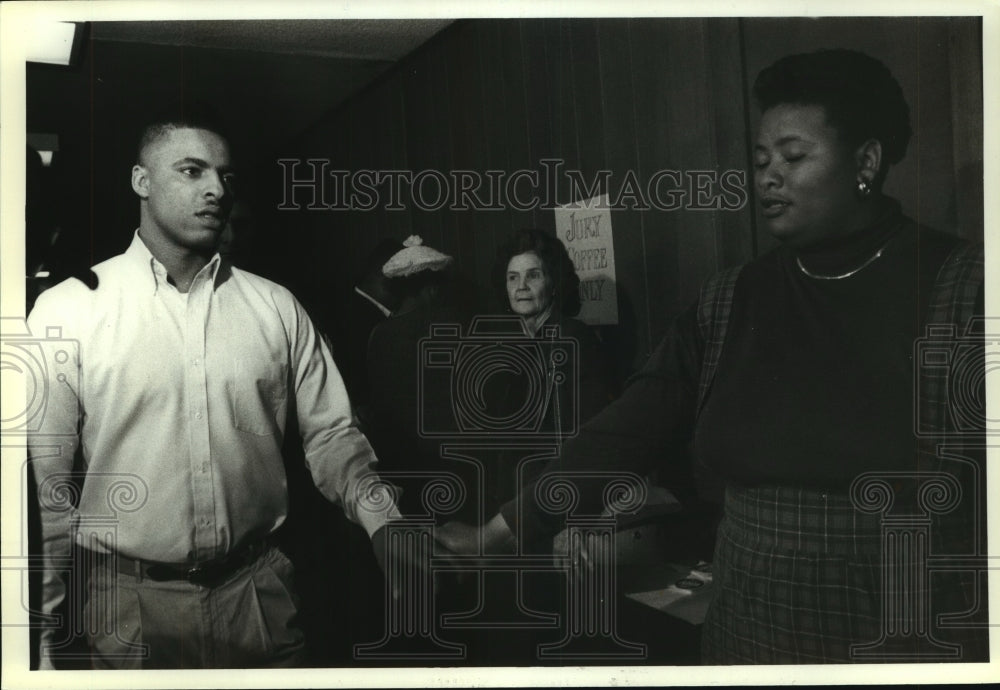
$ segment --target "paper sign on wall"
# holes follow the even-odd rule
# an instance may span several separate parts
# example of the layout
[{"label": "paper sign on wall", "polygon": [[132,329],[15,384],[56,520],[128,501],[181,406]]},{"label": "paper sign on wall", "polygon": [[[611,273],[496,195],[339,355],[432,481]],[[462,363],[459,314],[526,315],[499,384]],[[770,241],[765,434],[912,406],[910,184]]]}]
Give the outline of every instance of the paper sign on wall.
[{"label": "paper sign on wall", "polygon": [[556,233],[567,249],[580,279],[581,310],[577,318],[588,324],[595,325],[613,325],[618,323],[618,311],[613,237],[610,208],[607,195],[597,197],[554,209]]}]

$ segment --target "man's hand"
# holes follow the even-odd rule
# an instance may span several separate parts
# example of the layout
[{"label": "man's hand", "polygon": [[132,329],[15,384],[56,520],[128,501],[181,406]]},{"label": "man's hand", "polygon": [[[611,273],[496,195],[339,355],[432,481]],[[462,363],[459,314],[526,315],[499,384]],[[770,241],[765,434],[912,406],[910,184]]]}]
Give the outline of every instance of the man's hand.
[{"label": "man's hand", "polygon": [[[378,565],[386,579],[392,586],[392,598],[399,601],[401,581],[407,582],[411,587],[418,584],[423,577],[430,578],[429,563],[430,551],[426,554],[418,554],[412,553],[404,547],[400,549],[399,540],[389,541],[387,524],[378,528],[371,536],[372,545]],[[405,571],[410,569],[418,570],[421,574],[420,578],[410,577]],[[396,574],[395,578],[391,577],[392,571]]]}]

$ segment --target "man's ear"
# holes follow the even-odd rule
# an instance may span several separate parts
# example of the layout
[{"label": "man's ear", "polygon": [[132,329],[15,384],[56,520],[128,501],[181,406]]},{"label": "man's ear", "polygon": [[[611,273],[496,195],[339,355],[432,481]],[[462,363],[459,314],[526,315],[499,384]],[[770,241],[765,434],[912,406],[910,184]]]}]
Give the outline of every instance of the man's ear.
[{"label": "man's ear", "polygon": [[131,185],[134,192],[142,199],[148,199],[149,195],[149,184],[148,171],[141,165],[137,164],[132,167]]}]

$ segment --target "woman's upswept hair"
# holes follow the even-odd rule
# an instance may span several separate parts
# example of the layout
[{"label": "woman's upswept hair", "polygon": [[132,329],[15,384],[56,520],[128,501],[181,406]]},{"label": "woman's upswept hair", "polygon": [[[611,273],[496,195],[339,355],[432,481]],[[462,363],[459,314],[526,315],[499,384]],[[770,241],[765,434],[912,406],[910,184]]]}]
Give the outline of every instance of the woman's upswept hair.
[{"label": "woman's upswept hair", "polygon": [[759,73],[753,87],[753,95],[762,112],[781,104],[817,105],[824,107],[829,123],[837,128],[848,145],[857,146],[870,139],[876,139],[881,143],[884,162],[891,166],[904,158],[911,135],[909,109],[899,84],[885,65],[877,59],[857,51],[838,49],[791,55],[780,59]]},{"label": "woman's upswept hair", "polygon": [[507,267],[512,257],[532,251],[541,259],[544,269],[555,287],[553,299],[553,311],[561,315],[572,317],[579,313],[581,306],[579,294],[579,280],[572,262],[564,245],[553,235],[534,228],[520,229],[499,249],[494,267],[494,276],[493,283],[498,289],[499,303],[506,312],[510,310],[506,287]]}]

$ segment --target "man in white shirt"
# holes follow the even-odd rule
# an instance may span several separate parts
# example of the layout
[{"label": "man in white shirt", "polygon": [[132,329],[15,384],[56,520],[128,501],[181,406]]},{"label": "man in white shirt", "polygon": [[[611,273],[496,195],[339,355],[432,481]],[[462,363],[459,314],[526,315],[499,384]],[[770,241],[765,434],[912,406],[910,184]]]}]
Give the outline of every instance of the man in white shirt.
[{"label": "man in white shirt", "polygon": [[[232,667],[299,664],[304,650],[289,560],[273,545],[272,536],[288,515],[288,495],[281,451],[287,414],[296,414],[308,466],[318,489],[372,536],[377,558],[385,559],[385,522],[399,513],[374,473],[376,458],[355,422],[343,383],[329,351],[301,306],[286,288],[232,266],[215,251],[233,203],[233,179],[228,144],[215,127],[177,119],[146,128],[130,181],[140,200],[140,225],[127,252],[93,267],[99,281],[95,290],[72,278],[42,294],[28,320],[33,333],[52,342],[44,417],[28,443],[39,490],[45,560],[43,611],[51,614],[66,596],[65,571],[73,539],[84,549],[89,575],[84,619],[95,668]],[[49,669],[62,644],[50,629],[42,634],[41,667]],[[78,449],[84,478],[75,501],[66,498]]]}]

